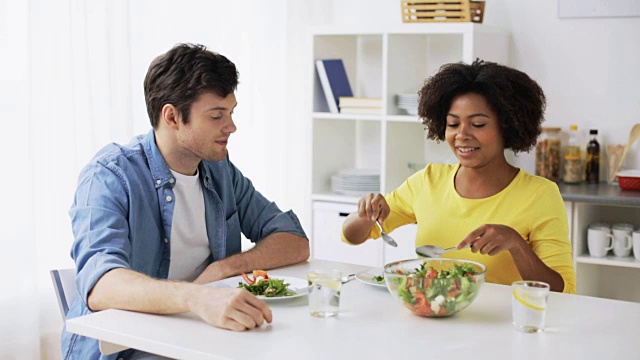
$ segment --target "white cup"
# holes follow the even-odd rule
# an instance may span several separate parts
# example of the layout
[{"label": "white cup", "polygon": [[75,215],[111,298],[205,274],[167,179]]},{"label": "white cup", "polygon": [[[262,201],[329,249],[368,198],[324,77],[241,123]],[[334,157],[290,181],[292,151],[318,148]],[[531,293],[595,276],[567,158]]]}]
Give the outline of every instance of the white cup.
[{"label": "white cup", "polygon": [[633,228],[630,229],[626,228],[616,228],[614,227],[612,231],[613,235],[613,252],[616,257],[626,257],[630,256],[632,245],[632,234]]},{"label": "white cup", "polygon": [[622,230],[626,230],[632,232],[633,232],[634,228],[633,224],[627,223],[614,223],[611,228],[614,230],[618,229]]},{"label": "white cup", "polygon": [[602,222],[598,222],[589,225],[589,229],[596,229],[601,228],[609,230],[611,229],[611,226],[607,223]]},{"label": "white cup", "polygon": [[638,230],[633,232],[633,250],[634,256],[636,260],[640,260],[640,230]]},{"label": "white cup", "polygon": [[598,227],[594,228],[590,227],[588,230],[588,238],[587,236],[589,254],[593,257],[597,257],[601,258],[606,256],[609,250],[613,249],[613,236],[610,231],[608,227]]}]

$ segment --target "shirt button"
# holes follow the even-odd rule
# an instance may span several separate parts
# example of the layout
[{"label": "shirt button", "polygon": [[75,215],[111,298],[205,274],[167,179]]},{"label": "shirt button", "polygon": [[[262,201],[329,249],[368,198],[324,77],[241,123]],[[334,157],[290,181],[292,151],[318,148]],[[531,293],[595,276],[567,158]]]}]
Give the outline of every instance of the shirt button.
[{"label": "shirt button", "polygon": [[168,239],[166,238],[164,238],[164,243],[167,244],[168,243]]},{"label": "shirt button", "polygon": [[173,184],[175,181],[174,177],[173,179],[172,177],[170,180],[169,178],[169,183]]},{"label": "shirt button", "polygon": [[171,202],[172,201],[172,197],[170,196],[166,196],[166,200],[167,202]]},{"label": "shirt button", "polygon": [[161,180],[157,180],[156,183],[157,184],[161,184]]}]

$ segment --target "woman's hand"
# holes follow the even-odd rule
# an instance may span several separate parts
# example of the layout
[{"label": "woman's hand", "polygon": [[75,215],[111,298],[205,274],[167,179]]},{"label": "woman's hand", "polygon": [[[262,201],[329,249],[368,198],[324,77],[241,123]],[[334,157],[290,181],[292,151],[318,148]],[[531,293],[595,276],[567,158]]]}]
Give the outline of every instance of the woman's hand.
[{"label": "woman's hand", "polygon": [[364,196],[359,200],[358,205],[358,217],[363,218],[369,219],[371,222],[375,222],[377,220],[381,223],[387,218],[390,212],[390,208],[383,195],[379,193],[377,194],[370,193]]},{"label": "woman's hand", "polygon": [[511,251],[519,249],[522,245],[526,245],[525,241],[519,233],[509,226],[497,224],[484,224],[471,232],[457,245],[457,249],[460,249],[466,245],[471,243],[471,251],[475,253],[487,254],[492,256],[506,250]]},{"label": "woman's hand", "polygon": [[370,193],[362,197],[358,203],[358,208],[356,212],[350,214],[345,220],[343,227],[343,234],[349,243],[354,244],[360,244],[366,241],[374,225],[374,222],[378,220],[382,223],[388,216],[390,212],[390,208],[383,195]]},{"label": "woman's hand", "polygon": [[562,292],[564,288],[564,279],[555,271],[547,266],[535,253],[531,247],[519,233],[512,228],[504,225],[494,224],[486,224],[479,227],[473,231],[457,245],[457,249],[460,249],[466,245],[471,244],[471,251],[475,253],[487,254],[493,256],[505,250],[509,251],[518,270],[522,279],[536,280],[546,282],[550,285],[552,291],[557,291]]}]

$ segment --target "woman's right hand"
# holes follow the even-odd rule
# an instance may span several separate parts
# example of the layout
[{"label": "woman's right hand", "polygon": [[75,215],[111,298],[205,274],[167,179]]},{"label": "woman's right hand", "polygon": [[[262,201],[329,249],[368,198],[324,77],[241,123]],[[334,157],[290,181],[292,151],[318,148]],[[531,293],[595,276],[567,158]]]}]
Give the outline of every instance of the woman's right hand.
[{"label": "woman's right hand", "polygon": [[356,212],[349,214],[344,223],[343,228],[343,235],[349,243],[356,245],[365,242],[368,238],[374,226],[376,219],[381,223],[387,218],[390,212],[390,208],[383,195],[370,193],[362,197],[358,202],[358,207]]},{"label": "woman's right hand", "polygon": [[365,218],[370,220],[371,222],[375,222],[377,219],[381,224],[387,218],[390,212],[390,208],[383,195],[379,193],[377,194],[369,193],[361,198],[358,203],[358,216],[361,218]]}]

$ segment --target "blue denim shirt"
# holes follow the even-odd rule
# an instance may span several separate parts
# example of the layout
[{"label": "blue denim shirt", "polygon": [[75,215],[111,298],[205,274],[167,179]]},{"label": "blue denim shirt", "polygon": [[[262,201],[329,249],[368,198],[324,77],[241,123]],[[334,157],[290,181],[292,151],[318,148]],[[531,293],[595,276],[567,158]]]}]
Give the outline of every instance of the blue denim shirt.
[{"label": "blue denim shirt", "polygon": [[[112,144],[102,148],[81,172],[73,204],[70,213],[75,240],[71,252],[77,268],[76,286],[79,295],[70,308],[66,318],[72,318],[92,313],[87,306],[88,293],[106,272],[115,268],[126,268],[160,279],[167,279],[170,263],[171,229],[174,207],[174,179],[155,142],[155,136],[152,129],[148,134],[136,137],[126,146]],[[228,158],[215,162],[202,161],[198,167],[204,193],[206,226],[212,262],[241,252],[241,231],[251,242],[256,242],[273,233],[286,232],[307,237],[293,211],[284,212],[258,192]],[[104,356],[100,354],[97,340],[69,333],[65,329],[62,334],[62,354],[65,359],[114,359],[128,356],[130,351]]]}]

